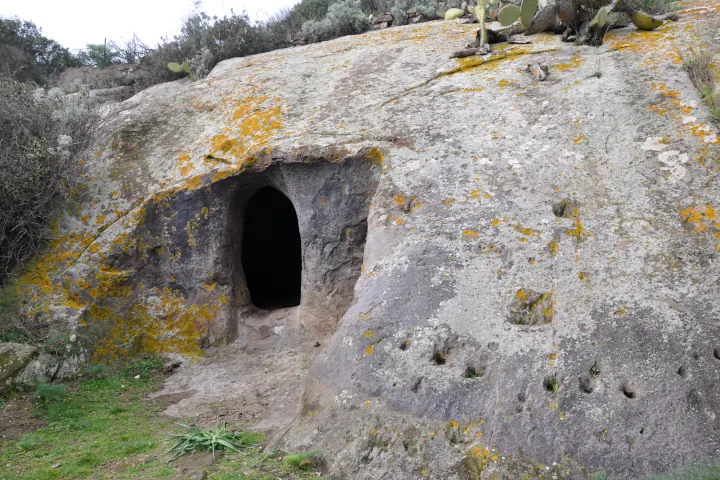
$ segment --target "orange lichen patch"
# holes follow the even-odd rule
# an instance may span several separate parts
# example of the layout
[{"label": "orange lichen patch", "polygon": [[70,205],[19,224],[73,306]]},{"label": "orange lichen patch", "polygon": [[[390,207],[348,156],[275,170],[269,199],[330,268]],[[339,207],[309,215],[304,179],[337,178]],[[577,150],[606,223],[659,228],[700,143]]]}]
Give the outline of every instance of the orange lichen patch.
[{"label": "orange lichen patch", "polygon": [[468,229],[463,231],[463,238],[467,240],[475,238],[477,238],[479,233],[477,231]]},{"label": "orange lichen patch", "polygon": [[209,292],[214,292],[217,286],[217,283],[215,282],[206,282],[208,283],[204,283],[202,286],[203,289]]},{"label": "orange lichen patch", "polygon": [[[488,192],[484,192],[483,188],[479,189],[472,190],[469,195],[473,198],[482,198],[489,199],[493,197],[493,195]],[[478,180],[480,179],[475,179]]]},{"label": "orange lichen patch", "polygon": [[558,71],[565,71],[577,68],[583,64],[584,58],[579,53],[575,53],[567,63],[562,63],[555,66]]},{"label": "orange lichen patch", "polygon": [[385,158],[380,149],[376,147],[372,147],[366,154],[366,157],[372,159],[372,164],[379,167],[383,165]]},{"label": "orange lichen patch", "polygon": [[405,202],[405,196],[403,195],[396,195],[393,199],[395,202],[401,205],[403,205]]},{"label": "orange lichen patch", "polygon": [[524,227],[522,227],[520,223],[516,223],[518,224],[512,226],[512,228],[524,235],[529,236],[539,236],[538,232],[532,229]]},{"label": "orange lichen patch", "polygon": [[490,222],[491,226],[496,227],[498,227],[501,223],[506,222],[510,220],[509,218],[496,218],[498,219],[494,219]]},{"label": "orange lichen patch", "polygon": [[584,136],[581,135],[574,138],[573,139],[573,143],[577,145],[578,144],[584,139]]},{"label": "orange lichen patch", "polygon": [[150,304],[140,303],[134,304],[127,315],[119,315],[115,309],[95,303],[90,307],[92,321],[99,325],[106,324],[108,334],[97,344],[94,356],[96,361],[107,359],[112,360],[130,353],[147,353],[176,352],[195,355],[200,353],[199,344],[200,337],[206,332],[208,325],[218,311],[218,306],[210,304],[195,304],[187,305],[184,298],[176,291],[166,288],[161,290],[153,289],[153,296],[156,300]]},{"label": "orange lichen patch", "polygon": [[367,338],[371,338],[374,336],[374,332],[372,330],[368,329],[363,334],[363,336]]},{"label": "orange lichen patch", "polygon": [[283,125],[283,109],[280,103],[280,99],[264,94],[258,94],[258,87],[249,87],[239,95],[235,92],[222,99],[218,102],[221,113],[225,118],[225,124],[220,133],[213,136],[208,142],[210,147],[209,156],[214,157],[221,156],[225,158],[235,160],[244,159],[250,151],[257,150],[266,147]]},{"label": "orange lichen patch", "polygon": [[365,348],[365,355],[367,356],[371,355],[374,351],[374,346],[372,343]]},{"label": "orange lichen patch", "polygon": [[558,250],[559,244],[557,240],[553,240],[547,244],[548,247],[552,258],[555,258],[558,252]]},{"label": "orange lichen patch", "polygon": [[457,67],[451,69],[438,74],[438,77],[446,76],[461,72],[465,72],[487,64],[489,68],[496,67],[504,61],[516,57],[531,54],[536,54],[560,51],[557,47],[553,48],[535,49],[524,47],[509,49],[486,56],[474,56],[456,59]]},{"label": "orange lichen patch", "polygon": [[708,227],[712,227],[715,229],[720,229],[720,222],[717,222],[718,217],[714,208],[709,203],[703,207],[697,207],[690,206],[680,211],[680,214],[684,222],[693,225],[696,232],[702,232],[708,229]]},{"label": "orange lichen patch", "polygon": [[451,197],[443,200],[442,203],[448,206],[450,206],[457,201],[456,200],[456,199]]},{"label": "orange lichen patch", "polygon": [[454,93],[478,93],[484,91],[484,87],[470,87],[466,88],[456,88],[448,90],[441,92],[441,95],[444,95]]},{"label": "orange lichen patch", "polygon": [[517,85],[517,82],[504,79],[502,79],[498,81],[498,87],[501,91],[502,90],[509,86],[513,86]]},{"label": "orange lichen patch", "polygon": [[183,177],[187,176],[193,167],[189,152],[185,150],[177,159],[177,165],[176,167],[180,172]]},{"label": "orange lichen patch", "polygon": [[579,241],[583,241],[593,234],[586,231],[581,222],[581,218],[577,217],[574,223],[573,228],[565,230],[567,234],[574,237]]}]

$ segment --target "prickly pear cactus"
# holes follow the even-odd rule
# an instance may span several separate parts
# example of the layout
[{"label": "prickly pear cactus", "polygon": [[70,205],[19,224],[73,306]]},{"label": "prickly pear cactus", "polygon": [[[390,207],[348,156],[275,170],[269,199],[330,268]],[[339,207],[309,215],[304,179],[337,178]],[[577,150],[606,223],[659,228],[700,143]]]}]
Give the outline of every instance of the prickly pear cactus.
[{"label": "prickly pear cactus", "polygon": [[520,20],[524,28],[528,29],[534,17],[538,7],[539,0],[523,0],[520,8],[514,5],[508,5],[502,8],[499,14],[499,20],[503,26],[508,26],[519,20]]},{"label": "prickly pear cactus", "polygon": [[514,5],[507,5],[500,10],[498,18],[502,26],[510,26],[520,18],[522,13],[520,8]]},{"label": "prickly pear cactus", "polygon": [[190,64],[187,62],[182,63],[184,64],[179,64],[174,62],[170,62],[169,64],[168,62],[168,67],[172,72],[179,73],[181,72],[190,73]]}]

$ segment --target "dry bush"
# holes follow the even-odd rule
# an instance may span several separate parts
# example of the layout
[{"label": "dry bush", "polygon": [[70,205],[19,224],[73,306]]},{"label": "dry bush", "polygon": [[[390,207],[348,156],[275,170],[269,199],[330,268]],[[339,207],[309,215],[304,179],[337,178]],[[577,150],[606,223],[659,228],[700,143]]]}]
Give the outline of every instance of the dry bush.
[{"label": "dry bush", "polygon": [[715,55],[711,47],[707,46],[696,46],[690,49],[683,57],[683,66],[691,80],[697,89],[700,95],[710,109],[711,116],[715,124],[720,126],[720,95],[715,93],[716,84],[713,64]]},{"label": "dry bush", "polygon": [[22,264],[34,255],[48,237],[48,225],[58,208],[71,192],[78,174],[77,154],[88,145],[94,132],[97,117],[81,103],[67,101],[58,88],[47,92],[32,85],[18,82],[6,77],[0,77],[0,286],[6,280],[12,269]]}]

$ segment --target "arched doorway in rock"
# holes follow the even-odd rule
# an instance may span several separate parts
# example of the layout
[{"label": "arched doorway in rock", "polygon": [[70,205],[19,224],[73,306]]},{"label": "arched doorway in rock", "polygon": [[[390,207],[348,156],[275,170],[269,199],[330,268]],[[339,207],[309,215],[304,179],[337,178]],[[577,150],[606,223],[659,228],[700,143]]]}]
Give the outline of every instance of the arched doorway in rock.
[{"label": "arched doorway in rock", "polygon": [[301,294],[302,249],[297,216],[293,204],[284,194],[272,187],[265,187],[258,190],[248,201],[244,218],[241,260],[247,286],[252,303],[259,308],[269,310],[300,305]]}]

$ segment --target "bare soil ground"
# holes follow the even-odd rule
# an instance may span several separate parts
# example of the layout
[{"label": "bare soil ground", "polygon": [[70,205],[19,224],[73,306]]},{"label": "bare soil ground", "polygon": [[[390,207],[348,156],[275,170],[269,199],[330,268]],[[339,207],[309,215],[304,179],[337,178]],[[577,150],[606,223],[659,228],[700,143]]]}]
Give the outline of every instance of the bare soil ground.
[{"label": "bare soil ground", "polygon": [[180,397],[165,410],[166,415],[177,418],[191,418],[199,425],[211,425],[218,421],[225,421],[247,425],[249,429],[272,433],[287,426],[294,418],[307,374],[314,358],[322,349],[324,341],[306,333],[298,326],[295,308],[289,308],[254,317],[245,321],[238,340],[233,344],[219,348],[207,349],[205,357],[198,361],[185,363],[165,381],[164,388],[149,398],[165,399],[170,395]]}]

